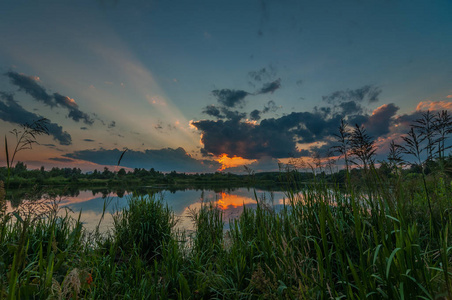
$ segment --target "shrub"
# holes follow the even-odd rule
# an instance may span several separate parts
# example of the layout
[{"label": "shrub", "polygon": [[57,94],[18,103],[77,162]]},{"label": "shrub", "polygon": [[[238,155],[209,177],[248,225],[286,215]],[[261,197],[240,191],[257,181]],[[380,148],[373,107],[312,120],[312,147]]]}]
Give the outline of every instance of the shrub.
[{"label": "shrub", "polygon": [[167,244],[172,237],[172,230],[176,223],[174,214],[162,200],[157,200],[152,196],[146,195],[132,198],[128,200],[128,207],[116,212],[113,216],[113,241],[116,247],[120,249],[126,257],[136,251],[143,260],[150,261],[161,256],[162,245]]}]

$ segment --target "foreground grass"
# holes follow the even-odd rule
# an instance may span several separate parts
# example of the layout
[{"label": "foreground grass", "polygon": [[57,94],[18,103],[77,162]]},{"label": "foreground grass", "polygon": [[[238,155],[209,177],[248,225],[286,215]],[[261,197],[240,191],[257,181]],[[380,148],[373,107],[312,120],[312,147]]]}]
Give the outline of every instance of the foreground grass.
[{"label": "foreground grass", "polygon": [[[257,199],[257,209],[245,208],[238,220],[223,220],[221,210],[209,203],[193,214],[196,231],[190,236],[173,228],[176,222],[173,212],[159,200],[146,196],[129,199],[129,208],[116,212],[112,232],[106,237],[86,234],[80,221],[56,213],[57,207],[45,210],[45,214],[31,213],[25,209],[10,214],[2,213],[0,227],[0,298],[78,298],[219,299],[452,299],[451,266],[452,261],[451,232],[452,185],[440,177],[430,181],[429,194],[433,204],[432,209],[428,209],[425,191],[419,188],[420,184],[404,182],[398,179],[386,183],[375,175],[365,189],[358,191],[350,187],[344,189],[328,186],[318,179],[308,189],[296,190],[288,187],[286,203],[281,210],[276,211],[263,200]],[[225,235],[223,228],[225,221],[230,221],[230,229]]]}]

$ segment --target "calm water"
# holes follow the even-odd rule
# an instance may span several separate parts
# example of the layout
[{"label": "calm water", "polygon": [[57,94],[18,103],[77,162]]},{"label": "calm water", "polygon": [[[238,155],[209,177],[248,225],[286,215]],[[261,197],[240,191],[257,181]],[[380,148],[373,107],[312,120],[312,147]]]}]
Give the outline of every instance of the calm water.
[{"label": "calm water", "polygon": [[[243,204],[251,208],[256,206],[255,193],[259,199],[265,198],[266,203],[273,204],[277,208],[284,203],[285,196],[283,192],[273,192],[261,190],[256,190],[244,188],[237,188],[237,189],[220,192],[212,190],[179,190],[175,191],[161,190],[156,195],[157,198],[162,197],[163,201],[171,208],[179,219],[178,227],[182,229],[192,230],[193,226],[190,216],[190,211],[200,209],[202,201],[212,202],[223,210],[223,219],[226,225],[226,230],[228,225],[228,220],[239,216],[243,209]],[[112,214],[117,210],[127,206],[128,199],[133,195],[129,192],[119,196],[115,193],[111,193],[107,195],[100,193],[96,193],[89,190],[79,191],[78,195],[74,197],[68,196],[61,198],[60,207],[66,207],[71,210],[70,215],[77,217],[81,210],[81,220],[88,230],[93,230],[98,224],[102,214],[104,204],[108,204],[106,213],[100,227],[100,232],[107,232],[112,226]]]}]

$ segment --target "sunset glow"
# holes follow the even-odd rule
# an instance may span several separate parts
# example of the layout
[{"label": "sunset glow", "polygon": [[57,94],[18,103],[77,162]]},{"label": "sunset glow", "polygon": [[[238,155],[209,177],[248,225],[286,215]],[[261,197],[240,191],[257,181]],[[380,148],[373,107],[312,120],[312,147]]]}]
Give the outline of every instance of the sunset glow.
[{"label": "sunset glow", "polygon": [[[132,5],[126,1],[113,1],[115,5],[104,5],[96,1],[81,0],[56,4],[44,2],[24,5],[16,1],[2,1],[0,11],[8,12],[0,21],[3,30],[0,39],[0,133],[9,136],[12,130],[41,118],[49,119],[49,136],[40,136],[34,152],[21,153],[20,159],[30,167],[67,167],[83,165],[89,170],[109,168],[118,160],[116,149],[130,148],[120,167],[154,169],[162,172],[245,173],[244,165],[256,172],[275,172],[292,157],[304,159],[306,166],[318,152],[323,158],[334,143],[340,120],[345,119],[352,127],[361,124],[376,141],[383,141],[395,135],[401,136],[409,130],[410,122],[418,118],[422,111],[430,110],[435,115],[442,109],[452,110],[451,69],[452,63],[450,34],[452,26],[449,15],[452,6],[450,2],[411,3],[403,9],[397,4],[363,2],[359,5],[329,0],[321,4],[314,1],[295,1],[282,5],[275,0],[222,2],[212,6],[184,1],[160,2],[157,6],[141,0]],[[41,18],[52,11],[59,11],[50,18]],[[384,158],[387,150],[377,152]]]},{"label": "sunset glow", "polygon": [[217,170],[222,171],[228,168],[236,167],[254,162],[256,160],[251,160],[245,159],[241,157],[236,156],[230,157],[227,154],[223,153],[223,154],[219,156],[217,160],[222,166]]},{"label": "sunset glow", "polygon": [[437,110],[451,110],[452,108],[452,102],[446,101],[423,101],[419,103],[416,108],[417,111]]},{"label": "sunset glow", "polygon": [[249,197],[245,197],[243,196],[230,194],[223,192],[221,194],[221,198],[217,200],[218,207],[224,210],[232,208],[236,208],[244,205],[252,203],[255,205],[256,201]]}]

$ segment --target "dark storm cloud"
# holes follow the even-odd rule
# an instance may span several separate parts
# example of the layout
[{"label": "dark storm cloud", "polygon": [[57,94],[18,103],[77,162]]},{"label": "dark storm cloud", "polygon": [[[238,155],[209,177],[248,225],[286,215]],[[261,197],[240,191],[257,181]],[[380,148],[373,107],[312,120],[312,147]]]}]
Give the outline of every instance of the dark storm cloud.
[{"label": "dark storm cloud", "polygon": [[243,113],[236,110],[235,111],[231,110],[230,111],[227,107],[223,107],[222,106],[221,111],[224,115],[226,119],[231,120],[240,120],[246,118],[247,113]]},{"label": "dark storm cloud", "polygon": [[206,114],[212,117],[214,117],[218,119],[230,119],[228,120],[234,119],[238,119],[238,120],[246,118],[246,113],[240,112],[236,110],[232,110],[225,106],[215,107],[217,106],[212,105],[208,105],[203,109],[202,113]]},{"label": "dark storm cloud", "polygon": [[261,94],[272,93],[276,91],[277,89],[281,88],[281,79],[278,79],[274,81],[269,83],[264,84],[262,88],[255,93],[257,94]]},{"label": "dark storm cloud", "polygon": [[393,123],[394,119],[399,108],[392,103],[386,104],[381,106],[374,111],[367,121],[364,125],[369,134],[375,138],[386,135],[390,132],[390,127]]},{"label": "dark storm cloud", "polygon": [[319,115],[324,119],[329,117],[332,111],[330,107],[319,107],[315,106],[314,109],[314,113]]},{"label": "dark storm cloud", "polygon": [[25,75],[10,71],[5,74],[5,75],[10,78],[11,83],[17,86],[21,90],[30,95],[36,100],[44,103],[52,108],[55,107],[61,107],[67,109],[69,112],[68,117],[72,119],[78,123],[81,119],[85,124],[92,125],[94,121],[85,113],[80,110],[76,102],[72,99],[66,96],[56,93],[51,94],[47,93],[46,89],[40,85],[35,77]]},{"label": "dark storm cloud", "polygon": [[290,114],[277,119],[272,118],[261,121],[260,125],[264,130],[272,127],[277,128],[280,130],[285,130],[291,133],[294,139],[296,138],[299,143],[310,143],[323,140],[325,137],[330,136],[340,123],[341,116],[338,115],[331,118],[326,118],[319,113],[301,112],[294,112]]},{"label": "dark storm cloud", "polygon": [[242,105],[244,101],[244,99],[249,93],[245,91],[241,90],[222,89],[220,90],[213,90],[212,93],[217,99],[219,103],[225,106],[230,108],[234,107],[238,105]]},{"label": "dark storm cloud", "polygon": [[217,121],[203,120],[202,121],[192,122],[192,125],[202,132],[202,142],[206,151],[218,156],[224,153],[231,155],[236,155],[244,158],[253,159],[266,156],[279,157],[287,157],[291,153],[296,153],[296,147],[293,133],[287,130],[281,130],[281,128],[271,126],[267,127],[252,124],[238,120],[219,120]]},{"label": "dark storm cloud", "polygon": [[363,113],[363,109],[360,104],[359,104],[355,101],[352,100],[352,101],[343,102],[339,104],[341,111],[344,115],[350,115]]},{"label": "dark storm cloud", "polygon": [[[209,160],[197,160],[190,156],[184,149],[179,147],[178,149],[167,148],[156,150],[146,150],[143,152],[130,150],[125,153],[121,160],[121,166],[133,168],[143,168],[148,169],[152,168],[164,172],[176,171],[191,172],[211,172],[216,170],[221,166],[218,162]],[[108,150],[102,148],[97,150],[83,150],[70,153],[64,155],[65,157],[87,161],[102,165],[116,165],[123,151],[118,149]]]},{"label": "dark storm cloud", "polygon": [[[386,104],[375,110],[372,115],[362,114],[355,114],[357,110],[353,110],[354,115],[340,114],[332,114],[330,108],[326,107],[317,108],[312,112],[294,112],[283,117],[263,119],[258,125],[236,119],[226,120],[202,120],[191,123],[202,133],[202,141],[205,153],[211,153],[217,156],[222,154],[235,155],[249,159],[257,159],[267,156],[278,158],[303,156],[309,153],[297,150],[297,144],[308,144],[316,142],[325,142],[324,150],[330,147],[342,118],[346,118],[350,125],[364,125],[368,133],[375,139],[389,134],[391,127],[394,123],[396,114],[399,108],[393,104]],[[251,112],[255,119],[261,115],[258,110]]]},{"label": "dark storm cloud", "polygon": [[329,103],[339,103],[349,101],[362,102],[366,99],[369,103],[376,102],[380,99],[378,98],[382,91],[379,87],[376,87],[372,85],[366,85],[361,88],[353,90],[348,89],[346,90],[338,91],[334,92],[329,95],[321,97],[323,100]]},{"label": "dark storm cloud", "polygon": [[[37,120],[42,119],[43,117],[33,113],[26,110],[15,101],[13,95],[0,92],[0,119],[10,123],[17,124],[21,125],[26,123],[30,124]],[[63,131],[62,127],[55,123],[48,123],[47,126],[50,135],[57,141],[62,145],[71,145],[71,136],[65,131]]]},{"label": "dark storm cloud", "polygon": [[203,148],[201,148],[200,150],[200,154],[201,153],[203,157],[213,157],[213,154],[212,154],[208,152]]},{"label": "dark storm cloud", "polygon": [[250,119],[256,121],[260,120],[261,118],[261,112],[258,110],[253,110],[250,114]]},{"label": "dark storm cloud", "polygon": [[213,117],[220,118],[224,118],[224,115],[221,115],[220,109],[216,107],[213,105],[207,105],[202,112],[203,113],[209,115]]},{"label": "dark storm cloud", "polygon": [[48,95],[47,91],[42,86],[38,84],[35,77],[25,75],[10,71],[8,71],[5,75],[10,78],[11,83],[19,87],[19,89],[30,95],[35,99],[42,102],[51,107],[57,106],[53,98],[49,93]]},{"label": "dark storm cloud", "polygon": [[68,158],[64,158],[57,157],[53,158],[48,158],[51,160],[59,162],[73,162],[74,160]]},{"label": "dark storm cloud", "polygon": [[275,101],[271,100],[263,107],[265,108],[261,111],[260,111],[256,109],[252,111],[249,115],[250,115],[250,119],[254,121],[258,121],[262,118],[262,114],[264,114],[270,112],[275,112],[281,107],[277,107],[274,102]]}]

